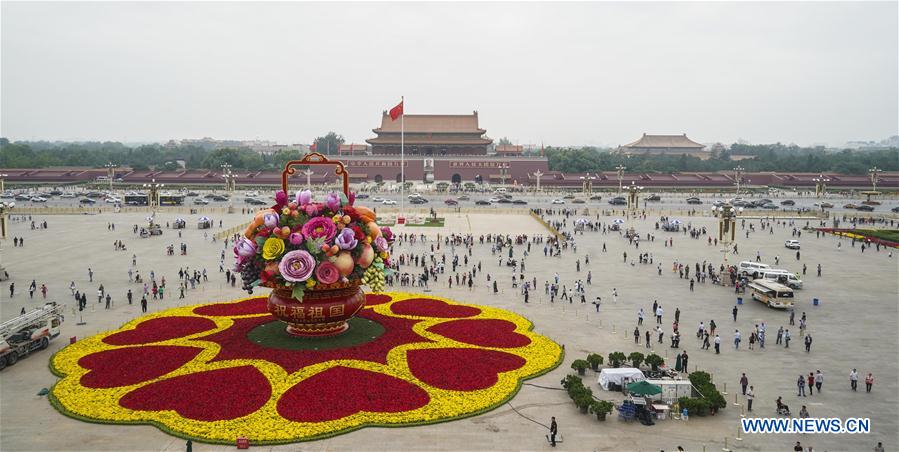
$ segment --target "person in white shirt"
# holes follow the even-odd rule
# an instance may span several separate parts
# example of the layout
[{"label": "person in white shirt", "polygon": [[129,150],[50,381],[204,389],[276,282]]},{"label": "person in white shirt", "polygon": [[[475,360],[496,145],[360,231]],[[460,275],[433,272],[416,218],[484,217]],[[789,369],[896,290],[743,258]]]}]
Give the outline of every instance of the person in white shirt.
[{"label": "person in white shirt", "polygon": [[858,374],[856,369],[854,368],[853,368],[849,375],[850,382],[851,388],[853,391],[857,391]]},{"label": "person in white shirt", "polygon": [[750,386],[745,395],[747,402],[747,411],[752,412],[752,404],[754,399],[754,395],[753,386]]},{"label": "person in white shirt", "polygon": [[660,324],[662,323],[662,318],[663,310],[661,306],[659,306],[656,310],[655,316],[656,314],[657,323]]}]

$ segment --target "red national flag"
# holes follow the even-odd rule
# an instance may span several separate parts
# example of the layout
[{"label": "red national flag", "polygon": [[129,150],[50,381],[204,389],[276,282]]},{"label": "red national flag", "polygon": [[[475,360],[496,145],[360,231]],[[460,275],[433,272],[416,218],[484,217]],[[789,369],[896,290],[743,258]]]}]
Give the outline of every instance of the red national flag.
[{"label": "red national flag", "polygon": [[314,142],[310,145],[310,151],[312,152],[316,152],[317,148],[317,144],[318,143]]},{"label": "red national flag", "polygon": [[389,110],[389,115],[391,119],[391,120],[395,120],[402,115],[403,115],[403,105],[404,101],[402,101],[397,105]]}]

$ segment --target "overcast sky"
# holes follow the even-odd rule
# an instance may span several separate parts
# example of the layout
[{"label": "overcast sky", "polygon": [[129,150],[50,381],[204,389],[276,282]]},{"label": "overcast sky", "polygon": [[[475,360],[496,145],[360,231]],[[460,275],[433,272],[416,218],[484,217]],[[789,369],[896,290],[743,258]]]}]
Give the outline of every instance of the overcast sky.
[{"label": "overcast sky", "polygon": [[754,143],[840,144],[848,140],[878,140],[899,133],[899,13],[896,3],[451,3],[336,3],[2,3],[0,94],[0,135],[13,139],[156,141],[185,138],[271,139],[284,143],[306,143],[331,129],[345,136],[348,142],[363,142],[380,123],[380,113],[406,96],[406,113],[479,113],[481,127],[493,138],[506,136],[519,144],[616,145],[636,140],[643,133],[683,133],[700,142],[747,140]]}]

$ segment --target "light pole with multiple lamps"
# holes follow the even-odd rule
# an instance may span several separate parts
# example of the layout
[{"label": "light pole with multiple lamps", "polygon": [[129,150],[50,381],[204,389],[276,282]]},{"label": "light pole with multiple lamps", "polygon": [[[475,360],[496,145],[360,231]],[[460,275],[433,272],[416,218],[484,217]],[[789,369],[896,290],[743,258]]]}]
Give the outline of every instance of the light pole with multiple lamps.
[{"label": "light pole with multiple lamps", "polygon": [[541,177],[545,174],[539,170],[538,170],[533,174],[536,179],[536,191],[539,192],[541,188],[540,187],[540,183]]},{"label": "light pole with multiple lamps", "polygon": [[0,173],[0,193],[4,192],[5,190],[5,178],[8,177],[8,174],[4,173]]},{"label": "light pole with multiple lamps", "polygon": [[879,178],[878,174],[882,172],[883,171],[875,166],[868,171],[870,176],[869,177],[871,181],[872,185],[872,192],[876,192],[877,190],[877,182]]},{"label": "light pole with multiple lamps", "polygon": [[161,189],[165,186],[161,183],[156,183],[155,179],[151,179],[151,183],[146,183],[142,186],[149,191],[148,196],[148,205],[151,209],[155,209],[159,207],[159,198]]},{"label": "light pole with multiple lamps", "polygon": [[107,175],[109,183],[109,190],[111,194],[113,190],[113,183],[115,176],[115,168],[119,166],[110,162],[108,162],[105,166],[107,169]]},{"label": "light pole with multiple lamps", "polygon": [[826,184],[831,180],[822,174],[819,175],[819,176],[812,179],[815,184],[815,193],[816,197],[822,197],[826,195]]},{"label": "light pole with multiple lamps", "polygon": [[734,168],[733,169],[735,173],[736,194],[739,194],[741,190],[742,176],[745,170],[742,166],[738,166]]},{"label": "light pole with multiple lamps", "polygon": [[623,180],[624,170],[626,170],[626,166],[620,165],[616,167],[619,184],[619,196],[622,191]]},{"label": "light pole with multiple lamps", "polygon": [[307,189],[311,189],[311,176],[315,173],[309,168],[308,168],[302,172],[306,177],[306,182]]},{"label": "light pole with multiple lamps", "polygon": [[7,216],[10,210],[12,210],[15,206],[15,202],[6,202],[0,201],[0,239],[6,239],[8,229]]},{"label": "light pole with multiple lamps", "polygon": [[581,176],[580,179],[582,182],[582,190],[585,195],[589,196],[592,192],[593,182],[598,178],[595,176],[590,176],[588,172],[585,176]]},{"label": "light pole with multiple lamps", "polygon": [[645,187],[635,185],[633,180],[631,184],[628,188],[627,206],[629,210],[634,211],[639,208],[639,198],[640,190],[641,192]]},{"label": "light pole with multiple lamps", "polygon": [[499,167],[502,187],[505,187],[505,182],[508,175],[509,164],[507,163],[501,163]]},{"label": "light pole with multiple lamps", "polygon": [[727,262],[727,256],[731,251],[731,247],[735,242],[736,220],[737,214],[743,211],[742,207],[736,209],[729,202],[711,209],[713,214],[718,217],[718,241],[723,246],[722,251],[724,254],[724,261]]},{"label": "light pole with multiple lamps", "polygon": [[225,182],[225,190],[230,193],[234,192],[236,188],[236,176],[231,172],[232,165],[226,163],[222,163],[221,167],[223,171],[222,176]]}]

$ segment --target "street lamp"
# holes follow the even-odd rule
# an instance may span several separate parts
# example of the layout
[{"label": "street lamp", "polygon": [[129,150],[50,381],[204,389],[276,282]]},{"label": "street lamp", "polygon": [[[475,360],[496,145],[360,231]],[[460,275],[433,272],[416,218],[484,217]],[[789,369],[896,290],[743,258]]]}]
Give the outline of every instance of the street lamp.
[{"label": "street lamp", "polygon": [[0,173],[0,192],[4,192],[5,190],[5,178],[8,177],[8,174],[4,173]]},{"label": "street lamp", "polygon": [[823,197],[826,193],[826,183],[831,181],[826,177],[822,174],[812,180],[815,182],[815,191],[816,197]]},{"label": "street lamp", "polygon": [[104,165],[107,169],[107,175],[109,183],[109,191],[112,192],[113,190],[113,181],[115,177],[115,169],[118,165],[114,164],[110,162]]},{"label": "street lamp", "polygon": [[505,187],[505,183],[506,177],[508,177],[507,173],[509,168],[509,164],[507,163],[501,163],[499,167],[500,171],[501,183],[503,187]]},{"label": "street lamp", "polygon": [[6,239],[7,237],[8,226],[7,223],[7,213],[15,207],[15,202],[4,202],[0,201],[0,239]]},{"label": "street lamp", "polygon": [[232,192],[236,189],[236,184],[235,175],[231,172],[232,164],[224,163],[220,166],[223,170],[223,174],[222,176],[225,181],[225,190],[228,192]]},{"label": "street lamp", "polygon": [[875,166],[868,171],[870,175],[870,179],[872,184],[872,191],[876,193],[876,189],[877,181],[879,177],[878,174],[883,171]]},{"label": "street lamp", "polygon": [[536,187],[536,191],[539,192],[540,190],[540,183],[541,177],[545,174],[539,170],[532,174],[535,176],[537,183]]},{"label": "street lamp", "polygon": [[306,176],[307,188],[311,190],[311,176],[315,173],[309,168],[308,168],[301,173]]},{"label": "street lamp", "polygon": [[718,217],[718,240],[723,246],[722,251],[724,254],[724,261],[727,262],[727,256],[731,249],[730,245],[735,244],[736,218],[737,214],[743,211],[742,207],[735,209],[729,202],[711,209],[712,213]]},{"label": "street lamp", "polygon": [[580,178],[582,182],[582,191],[587,195],[592,194],[592,189],[593,181],[598,178],[595,176],[590,176],[588,172],[585,176],[581,176]]},{"label": "street lamp", "polygon": [[620,165],[616,167],[619,184],[619,195],[622,191],[622,189],[624,170],[626,170],[626,166]]},{"label": "street lamp", "polygon": [[159,193],[164,186],[164,184],[160,183],[156,183],[155,179],[151,179],[151,183],[146,183],[142,186],[149,191],[148,198],[148,206],[152,209],[156,209],[159,205]]},{"label": "street lamp", "polygon": [[640,191],[644,189],[644,187],[635,185],[633,180],[631,184],[628,188],[628,199],[627,197],[628,208],[631,210],[637,210],[639,203],[639,195]]},{"label": "street lamp", "polygon": [[744,173],[744,168],[740,166],[736,166],[738,167],[733,168],[735,175],[736,193],[738,194],[740,193],[743,171]]}]

